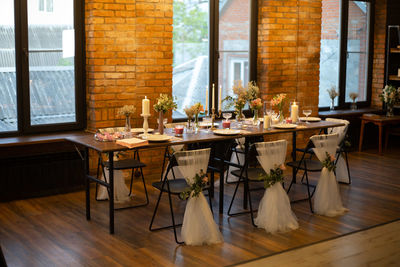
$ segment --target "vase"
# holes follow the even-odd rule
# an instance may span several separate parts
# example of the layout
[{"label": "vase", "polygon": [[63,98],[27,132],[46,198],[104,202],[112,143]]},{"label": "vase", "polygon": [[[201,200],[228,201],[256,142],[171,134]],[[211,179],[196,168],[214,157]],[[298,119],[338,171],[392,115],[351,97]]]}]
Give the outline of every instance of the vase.
[{"label": "vase", "polygon": [[330,107],[330,111],[334,111],[335,109],[334,97],[333,99],[332,97]]},{"label": "vase", "polygon": [[194,130],[196,134],[199,130],[199,123],[198,114],[195,114],[194,123]]},{"label": "vase", "polygon": [[164,119],[163,116],[164,118],[164,114],[161,110],[159,113],[158,126],[158,130],[160,135],[163,135],[164,131],[164,122],[163,124]]},{"label": "vase", "polygon": [[124,130],[126,135],[130,135],[131,131],[131,119],[130,115],[126,115],[125,118],[125,123]]},{"label": "vase", "polygon": [[394,115],[393,108],[393,104],[390,104],[386,103],[386,116],[389,117],[393,117]]},{"label": "vase", "polygon": [[242,109],[238,109],[240,110],[237,110],[236,120],[239,122],[241,122],[245,120],[245,117],[242,111]]},{"label": "vase", "polygon": [[280,109],[279,111],[278,118],[277,116],[279,123],[283,123],[285,119],[284,116],[283,110]]},{"label": "vase", "polygon": [[352,109],[350,110],[356,110],[357,109],[357,105],[355,101],[354,100],[351,104],[350,108]]},{"label": "vase", "polygon": [[254,126],[258,126],[260,123],[259,118],[258,109],[256,109],[252,112],[254,112],[253,120],[253,124]]}]

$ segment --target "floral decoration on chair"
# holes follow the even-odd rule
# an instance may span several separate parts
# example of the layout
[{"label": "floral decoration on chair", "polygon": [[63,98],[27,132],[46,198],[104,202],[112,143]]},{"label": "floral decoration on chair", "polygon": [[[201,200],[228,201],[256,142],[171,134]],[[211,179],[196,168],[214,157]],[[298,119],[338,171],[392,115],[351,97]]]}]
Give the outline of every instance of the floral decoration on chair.
[{"label": "floral decoration on chair", "polygon": [[190,196],[194,197],[198,197],[200,193],[203,189],[208,183],[208,179],[207,174],[202,171],[204,170],[200,170],[200,172],[195,175],[193,184],[190,187],[190,188],[180,194],[180,197],[185,200],[186,198],[187,200]]},{"label": "floral decoration on chair", "polygon": [[279,182],[283,182],[284,179],[283,172],[286,168],[283,163],[279,166],[275,166],[275,168],[274,169],[270,169],[270,173],[268,174],[260,174],[259,176],[259,180],[263,180],[264,182],[264,188],[268,188]]},{"label": "floral decoration on chair", "polygon": [[327,151],[326,154],[326,158],[322,162],[322,166],[328,169],[330,172],[335,171],[336,168],[335,161],[336,160],[334,156],[330,155]]}]

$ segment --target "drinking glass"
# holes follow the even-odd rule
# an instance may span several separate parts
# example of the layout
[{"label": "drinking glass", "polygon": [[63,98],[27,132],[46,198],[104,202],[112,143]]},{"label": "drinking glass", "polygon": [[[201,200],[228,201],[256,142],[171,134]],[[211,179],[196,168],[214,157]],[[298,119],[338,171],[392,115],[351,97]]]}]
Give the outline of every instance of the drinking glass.
[{"label": "drinking glass", "polygon": [[222,115],[224,119],[225,117],[226,122],[227,121],[232,117],[232,113],[230,112],[224,112]]},{"label": "drinking glass", "polygon": [[203,117],[203,122],[206,127],[207,132],[209,131],[209,127],[211,127],[212,119],[211,117],[205,116],[207,117]]},{"label": "drinking glass", "polygon": [[311,115],[312,111],[311,109],[305,109],[304,108],[303,113],[306,117],[306,123],[310,123],[308,121],[308,116]]},{"label": "drinking glass", "polygon": [[272,114],[272,105],[270,101],[265,101],[264,103],[263,112],[264,110],[264,115],[268,115],[271,116]]}]

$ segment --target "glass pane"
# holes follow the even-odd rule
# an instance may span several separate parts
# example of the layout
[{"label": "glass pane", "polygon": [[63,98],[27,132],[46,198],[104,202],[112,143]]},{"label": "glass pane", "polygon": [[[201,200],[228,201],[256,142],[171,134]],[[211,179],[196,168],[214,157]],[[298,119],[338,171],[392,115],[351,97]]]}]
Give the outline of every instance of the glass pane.
[{"label": "glass pane", "polygon": [[178,109],[172,113],[174,118],[182,118],[186,117],[183,108],[191,105],[197,102],[201,102],[205,106],[206,94],[206,87],[209,82],[209,30],[208,32],[209,17],[208,13],[209,7],[208,1],[178,0],[173,0],[173,94],[177,99]]},{"label": "glass pane", "polygon": [[47,0],[46,5],[46,11],[49,12],[53,12],[53,0]]},{"label": "glass pane", "polygon": [[[249,38],[250,16],[250,0],[233,1],[219,0],[219,54],[219,59],[218,63],[219,67],[219,71],[218,75],[219,83],[222,87],[222,98],[224,98],[228,95],[232,95],[232,87],[235,80],[241,80],[243,84],[247,84],[249,80]],[[223,110],[227,109],[225,104],[223,102],[222,107]]]},{"label": "glass pane", "polygon": [[370,8],[369,3],[360,1],[349,1],[349,8],[348,31],[347,54],[347,62],[346,85],[346,102],[353,102],[349,96],[350,93],[357,93],[358,95],[357,101],[365,101],[367,97],[366,93],[368,64],[368,44],[369,16]]},{"label": "glass pane", "polygon": [[37,9],[37,1],[31,0],[28,3],[28,29],[29,51],[29,65],[31,120],[31,125],[37,125],[72,122],[76,122],[75,99],[74,46],[74,33],[73,0],[54,0],[52,4],[53,13],[40,13]]},{"label": "glass pane", "polygon": [[14,0],[1,0],[0,17],[0,33],[2,37],[0,40],[0,111],[0,132],[16,131],[18,127],[17,122],[16,79],[15,56],[15,42],[14,19]]},{"label": "glass pane", "polygon": [[[337,92],[339,89],[338,84],[339,52],[340,36],[339,38],[340,28],[340,0],[322,0],[322,19],[321,38],[320,61],[320,71],[319,94],[319,107],[329,107],[331,102],[327,90],[334,86],[335,86]],[[335,101],[337,106],[338,97],[336,97]]]}]

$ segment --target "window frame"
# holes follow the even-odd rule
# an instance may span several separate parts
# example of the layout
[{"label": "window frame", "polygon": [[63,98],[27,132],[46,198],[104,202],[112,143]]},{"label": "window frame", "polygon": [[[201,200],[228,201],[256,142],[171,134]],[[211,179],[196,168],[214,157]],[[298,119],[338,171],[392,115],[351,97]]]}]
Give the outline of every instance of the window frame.
[{"label": "window frame", "polygon": [[[338,103],[335,107],[335,109],[349,109],[352,102],[346,102],[347,56],[348,29],[349,13],[349,3],[353,0],[340,0],[340,16],[339,53],[338,84],[339,90]],[[370,3],[370,12],[368,20],[368,39],[367,56],[368,62],[367,67],[366,90],[366,101],[357,101],[357,107],[367,107],[371,105],[372,85],[373,55],[374,47],[374,29],[375,7],[375,0],[354,0],[357,1]],[[319,107],[319,111],[326,111],[330,109],[327,105],[323,107]]]},{"label": "window frame", "polygon": [[[219,0],[209,0],[209,54],[208,52],[209,60],[209,83],[208,88],[212,88],[214,83],[215,88],[219,88],[218,77],[218,62],[220,54],[219,51]],[[249,81],[253,81],[257,82],[257,58],[258,26],[258,0],[249,0],[250,8],[249,15],[250,19],[249,26],[249,59],[248,57],[249,65]],[[211,107],[212,101],[212,90],[209,90],[209,101],[208,106]],[[218,93],[216,92],[214,97],[215,97],[216,110],[218,110]],[[185,121],[185,118],[173,118],[173,122]],[[243,110],[246,115],[251,113],[250,109]]]},{"label": "window frame", "polygon": [[28,35],[28,0],[14,1],[15,44],[16,70],[16,95],[18,127],[16,131],[0,132],[0,137],[15,136],[20,136],[33,133],[41,133],[84,129],[86,122],[86,97],[85,80],[86,76],[85,71],[85,23],[84,16],[85,4],[84,0],[74,0],[74,19],[75,41],[75,63],[74,67],[75,81],[75,101],[76,121],[71,123],[62,123],[38,125],[31,125],[30,120],[30,97],[29,78]]}]

